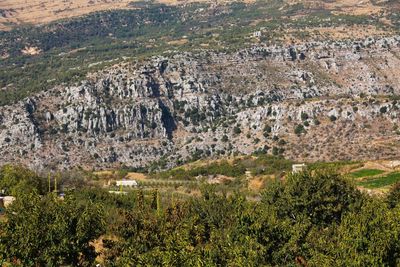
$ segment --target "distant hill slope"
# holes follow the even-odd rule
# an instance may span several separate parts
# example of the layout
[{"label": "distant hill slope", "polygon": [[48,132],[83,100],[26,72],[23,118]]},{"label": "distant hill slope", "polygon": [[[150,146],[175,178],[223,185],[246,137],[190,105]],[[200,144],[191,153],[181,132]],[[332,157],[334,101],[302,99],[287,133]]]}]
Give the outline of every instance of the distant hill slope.
[{"label": "distant hill slope", "polygon": [[[45,24],[56,20],[80,16],[94,12],[115,9],[128,9],[135,8],[129,4],[134,3],[145,4],[152,1],[124,0],[66,0],[62,1],[46,0],[33,0],[29,1],[25,0],[2,0],[0,3],[0,30],[8,30],[18,25],[25,24]],[[155,2],[174,5],[179,4],[183,4],[193,2],[224,2],[220,1],[199,0],[195,1],[191,0],[160,0]]]},{"label": "distant hill slope", "polygon": [[0,18],[0,29],[5,30],[13,28],[16,25],[29,23],[30,24],[41,24],[50,22],[55,20],[77,16],[83,15],[91,12],[103,10],[123,8],[127,8],[129,3],[133,1],[127,0],[112,0],[108,1],[100,0],[70,0],[64,1],[42,0],[34,0],[30,1],[22,0],[5,0],[0,2],[0,10],[2,10]]},{"label": "distant hill slope", "polygon": [[[152,1],[130,0],[66,0],[62,1],[44,0],[2,0],[0,3],[0,30],[9,30],[23,24],[45,24],[56,20],[80,16],[98,11],[117,9],[129,9],[133,8],[131,3],[145,6],[148,3],[161,3],[171,5],[184,4],[196,2],[219,4],[238,2],[242,2],[251,3],[255,0],[241,0],[237,1],[215,0],[162,0]],[[385,11],[385,7],[390,6],[390,8],[397,7],[400,5],[394,1],[387,0],[373,1],[345,0],[333,1],[321,0],[317,1],[303,0],[286,0],[282,2],[288,6],[304,5],[308,8],[315,9],[323,9],[335,11],[342,14],[359,15],[366,15],[377,14]],[[267,2],[276,2],[273,0],[268,0]]]},{"label": "distant hill slope", "polygon": [[[35,93],[62,83],[71,83],[84,79],[87,73],[116,63],[134,58],[145,58],[152,55],[158,55],[171,51],[175,53],[204,50],[215,51],[232,51],[261,44],[274,45],[288,45],[319,41],[361,40],[367,38],[379,38],[400,34],[400,18],[397,1],[371,1],[356,2],[352,0],[330,1],[315,1],[271,0],[249,3],[226,1],[202,1],[194,4],[168,5],[164,3],[189,3],[189,1],[169,1],[161,0],[164,4],[152,2],[134,2],[129,5],[131,9],[95,12],[85,16],[53,22],[39,26],[31,26],[17,27],[10,31],[0,31],[0,106],[14,102]],[[16,11],[7,0],[0,3],[0,13],[8,19],[10,10]],[[122,1],[114,5],[108,0],[109,7],[123,6]],[[28,17],[33,19],[36,13],[32,11]],[[98,2],[91,2],[95,6],[102,7]],[[20,9],[27,13],[29,9],[27,4],[27,8]],[[47,10],[44,2],[42,10]],[[52,17],[43,15],[47,20]]]}]

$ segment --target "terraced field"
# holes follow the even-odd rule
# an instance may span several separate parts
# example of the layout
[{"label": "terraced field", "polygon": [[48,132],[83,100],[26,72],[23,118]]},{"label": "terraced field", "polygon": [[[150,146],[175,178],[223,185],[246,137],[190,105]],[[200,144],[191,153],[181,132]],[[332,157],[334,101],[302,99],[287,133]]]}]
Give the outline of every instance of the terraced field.
[{"label": "terraced field", "polygon": [[384,171],[383,170],[373,169],[362,169],[351,173],[350,176],[354,178],[358,178],[374,176],[384,173]]},{"label": "terraced field", "polygon": [[400,173],[398,172],[393,172],[386,175],[374,178],[366,179],[358,183],[359,185],[369,189],[376,189],[391,186],[400,181]]},{"label": "terraced field", "polygon": [[380,192],[386,191],[390,188],[395,184],[400,181],[400,172],[397,166],[393,166],[393,162],[389,161],[385,162],[364,162],[361,167],[355,168],[348,173],[348,177],[354,180],[359,187]]}]

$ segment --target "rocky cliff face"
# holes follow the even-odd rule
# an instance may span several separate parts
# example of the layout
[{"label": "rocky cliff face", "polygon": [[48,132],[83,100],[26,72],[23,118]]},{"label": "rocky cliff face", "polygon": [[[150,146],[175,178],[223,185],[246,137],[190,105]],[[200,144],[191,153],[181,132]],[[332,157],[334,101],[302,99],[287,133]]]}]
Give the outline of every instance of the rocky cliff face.
[{"label": "rocky cliff face", "polygon": [[68,87],[60,86],[46,91],[13,105],[0,108],[0,146],[2,154],[1,163],[17,160],[33,167],[68,167],[78,165],[96,167],[110,167],[122,164],[134,167],[144,166],[160,159],[167,159],[168,164],[173,165],[194,157],[228,155],[234,153],[252,153],[259,150],[301,160],[373,159],[399,156],[399,137],[397,128],[400,104],[396,99],[400,92],[400,37],[370,39],[358,42],[314,43],[299,46],[281,47],[256,47],[228,54],[205,51],[194,54],[185,53],[152,58],[145,61],[123,64],[92,74],[78,85]]}]

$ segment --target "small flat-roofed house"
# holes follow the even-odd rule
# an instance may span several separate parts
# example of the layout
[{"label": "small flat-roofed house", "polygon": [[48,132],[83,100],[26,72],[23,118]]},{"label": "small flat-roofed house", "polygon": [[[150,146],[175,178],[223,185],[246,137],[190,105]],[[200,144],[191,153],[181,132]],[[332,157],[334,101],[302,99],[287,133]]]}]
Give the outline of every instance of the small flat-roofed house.
[{"label": "small flat-roofed house", "polygon": [[306,164],[302,163],[304,164],[293,164],[292,167],[292,172],[293,174],[298,173],[299,173],[306,170],[307,168]]},{"label": "small flat-roofed house", "polygon": [[260,38],[262,36],[262,32],[260,31],[257,31],[253,32],[253,37],[258,38]]}]

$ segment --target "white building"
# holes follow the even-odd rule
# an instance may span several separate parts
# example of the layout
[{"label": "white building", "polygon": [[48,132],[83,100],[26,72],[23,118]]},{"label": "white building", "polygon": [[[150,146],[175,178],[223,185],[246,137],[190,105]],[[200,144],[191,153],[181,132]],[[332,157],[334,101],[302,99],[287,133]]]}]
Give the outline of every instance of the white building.
[{"label": "white building", "polygon": [[3,206],[6,208],[12,204],[15,200],[15,197],[11,196],[3,196],[5,197],[0,197],[0,207]]},{"label": "white building", "polygon": [[135,180],[119,180],[121,181],[116,181],[116,185],[118,186],[127,187],[137,187],[138,185],[137,181]]},{"label": "white building", "polygon": [[262,36],[262,32],[260,31],[257,31],[253,32],[253,37],[258,38],[260,38]]},{"label": "white building", "polygon": [[306,170],[307,167],[306,164],[302,163],[304,164],[293,164],[292,167],[292,172],[293,174],[298,173],[299,173]]}]

